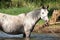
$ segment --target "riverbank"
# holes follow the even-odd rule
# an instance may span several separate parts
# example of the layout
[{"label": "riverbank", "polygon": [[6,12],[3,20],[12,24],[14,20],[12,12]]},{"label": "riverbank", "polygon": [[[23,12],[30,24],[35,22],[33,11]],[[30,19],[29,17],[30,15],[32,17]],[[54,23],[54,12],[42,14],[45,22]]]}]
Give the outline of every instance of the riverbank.
[{"label": "riverbank", "polygon": [[40,33],[60,33],[59,29],[60,31],[60,24],[53,25],[47,26],[43,28],[42,29],[42,25],[38,24],[37,24],[34,29],[33,32]]}]

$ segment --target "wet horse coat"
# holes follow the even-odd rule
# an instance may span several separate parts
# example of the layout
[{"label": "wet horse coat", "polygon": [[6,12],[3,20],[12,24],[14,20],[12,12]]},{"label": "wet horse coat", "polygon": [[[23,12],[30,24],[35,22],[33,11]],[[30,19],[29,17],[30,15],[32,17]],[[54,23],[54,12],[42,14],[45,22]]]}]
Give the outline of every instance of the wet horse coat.
[{"label": "wet horse coat", "polygon": [[42,9],[38,9],[30,12],[26,14],[22,14],[15,16],[10,15],[6,14],[0,13],[0,29],[1,29],[5,32],[11,34],[18,34],[22,33],[24,37],[30,37],[30,35],[35,25],[38,21],[40,18],[46,21],[48,21],[47,13],[48,14],[47,8],[40,8]]}]

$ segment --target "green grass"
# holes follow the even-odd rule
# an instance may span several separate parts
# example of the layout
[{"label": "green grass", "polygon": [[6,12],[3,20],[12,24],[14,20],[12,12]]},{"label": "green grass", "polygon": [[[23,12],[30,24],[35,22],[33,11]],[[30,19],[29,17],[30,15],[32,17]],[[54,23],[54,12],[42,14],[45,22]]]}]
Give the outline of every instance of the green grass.
[{"label": "green grass", "polygon": [[12,15],[17,15],[22,13],[26,13],[32,10],[33,10],[33,8],[25,7],[18,8],[14,7],[16,8],[9,8],[5,9],[5,8],[0,9],[0,13],[4,13]]}]

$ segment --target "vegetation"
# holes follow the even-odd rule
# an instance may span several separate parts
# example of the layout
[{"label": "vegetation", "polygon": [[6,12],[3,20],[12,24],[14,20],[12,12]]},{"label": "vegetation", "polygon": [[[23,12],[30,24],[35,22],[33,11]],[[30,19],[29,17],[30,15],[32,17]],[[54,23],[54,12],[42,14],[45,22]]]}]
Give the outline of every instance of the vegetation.
[{"label": "vegetation", "polygon": [[25,7],[19,8],[15,7],[13,8],[9,8],[5,9],[5,8],[0,9],[0,12],[3,13],[14,15],[17,15],[22,13],[26,13],[32,10],[33,10],[33,8]]},{"label": "vegetation", "polygon": [[[30,11],[36,8],[41,7],[41,5],[49,5],[49,12],[50,10],[49,15],[50,17],[52,12],[54,9],[60,9],[60,0],[0,0],[0,10],[2,9],[3,12],[11,14],[11,13],[10,13],[12,9],[12,15],[13,13],[14,15],[14,11],[13,10],[15,9],[17,9],[18,11],[15,10],[16,12],[22,12],[21,11],[23,12],[28,12],[28,9]],[[10,12],[7,11],[5,11],[7,12],[3,11],[7,9],[7,7]],[[27,9],[25,9],[26,6]],[[16,13],[18,14],[20,13]],[[5,9],[4,10],[4,8],[5,8]],[[30,8],[31,8],[31,9],[30,10]],[[22,10],[20,11],[19,10]],[[24,10],[25,11],[23,11],[23,10]],[[0,11],[0,12],[1,12],[2,11]]]}]

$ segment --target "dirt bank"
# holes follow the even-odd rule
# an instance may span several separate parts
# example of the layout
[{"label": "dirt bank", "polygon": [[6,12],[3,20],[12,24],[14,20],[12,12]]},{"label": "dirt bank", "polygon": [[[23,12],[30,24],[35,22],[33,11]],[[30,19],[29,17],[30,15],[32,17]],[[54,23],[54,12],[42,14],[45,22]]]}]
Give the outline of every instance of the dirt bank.
[{"label": "dirt bank", "polygon": [[47,26],[43,28],[42,29],[42,25],[37,24],[34,29],[33,32],[42,33],[52,33],[52,32],[56,33],[60,33],[60,24],[53,25]]}]

